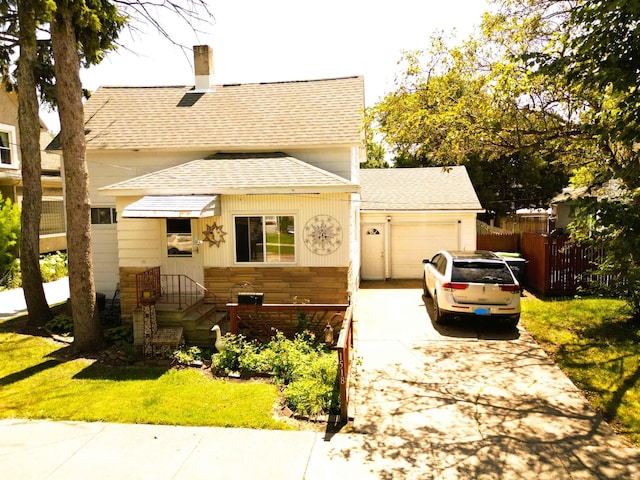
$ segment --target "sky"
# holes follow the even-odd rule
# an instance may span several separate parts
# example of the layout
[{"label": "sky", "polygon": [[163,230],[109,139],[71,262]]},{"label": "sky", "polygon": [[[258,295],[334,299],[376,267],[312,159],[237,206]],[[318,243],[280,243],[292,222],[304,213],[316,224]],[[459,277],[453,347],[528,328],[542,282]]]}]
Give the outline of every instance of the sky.
[{"label": "sky", "polygon": [[[214,17],[209,24],[201,23],[193,26],[202,32],[197,34],[184,22],[164,13],[160,13],[162,23],[177,43],[188,46],[204,44],[212,45],[215,71],[214,83],[223,84],[318,79],[362,75],[365,80],[365,104],[371,107],[386,93],[392,90],[394,77],[400,72],[398,63],[404,50],[422,50],[428,47],[430,35],[441,31],[448,35],[454,33],[462,40],[480,24],[482,15],[489,7],[486,0],[260,0],[208,0],[209,8]],[[101,64],[80,72],[84,88],[94,92],[99,86],[122,86],[193,85],[194,79],[192,56],[148,28],[148,33],[132,34],[124,30],[119,39],[126,48],[110,53]],[[57,113],[43,110],[41,115],[48,128],[56,133],[59,128]]]}]

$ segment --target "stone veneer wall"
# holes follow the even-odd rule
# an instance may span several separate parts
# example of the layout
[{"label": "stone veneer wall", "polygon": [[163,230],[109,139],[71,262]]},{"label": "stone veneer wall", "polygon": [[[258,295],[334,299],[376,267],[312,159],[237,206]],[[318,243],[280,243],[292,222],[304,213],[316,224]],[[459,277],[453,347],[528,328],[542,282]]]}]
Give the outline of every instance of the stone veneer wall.
[{"label": "stone veneer wall", "polygon": [[234,295],[238,293],[238,289],[234,286],[240,282],[250,282],[253,286],[255,291],[264,293],[264,303],[293,303],[293,299],[297,296],[297,302],[340,304],[348,304],[352,293],[348,289],[349,267],[242,267],[220,268],[211,267],[204,270],[205,287],[216,295],[228,301],[232,287]]}]

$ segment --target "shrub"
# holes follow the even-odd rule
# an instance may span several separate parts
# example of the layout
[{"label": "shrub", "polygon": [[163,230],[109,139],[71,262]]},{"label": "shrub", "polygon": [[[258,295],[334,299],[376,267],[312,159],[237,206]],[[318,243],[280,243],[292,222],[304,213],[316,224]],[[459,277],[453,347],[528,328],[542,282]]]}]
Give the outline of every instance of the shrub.
[{"label": "shrub", "polygon": [[46,327],[51,331],[60,335],[69,336],[73,335],[73,318],[68,315],[57,315],[51,320],[46,323]]},{"label": "shrub", "polygon": [[127,347],[133,344],[133,324],[126,324],[124,325],[107,329],[105,329],[104,334],[105,340],[108,344],[113,345],[119,348]]},{"label": "shrub", "polygon": [[19,252],[20,228],[20,210],[17,204],[15,204],[8,198],[4,200],[0,194],[0,286],[6,287],[11,283],[15,283],[16,262]]},{"label": "shrub", "polygon": [[67,257],[66,253],[57,252],[54,254],[49,254],[40,257],[40,265],[41,275],[44,282],[50,282],[64,277],[68,275]]},{"label": "shrub", "polygon": [[314,416],[324,413],[337,413],[339,409],[339,393],[337,387],[338,360],[336,354],[317,342],[313,334],[305,332],[296,335],[293,341],[288,339],[280,331],[265,345],[260,345],[254,341],[249,341],[241,335],[225,335],[226,350],[212,356],[212,369],[220,371],[238,371],[242,373],[272,373],[276,384],[280,385],[288,407],[297,414]]},{"label": "shrub", "polygon": [[192,365],[193,363],[202,359],[201,354],[202,353],[199,347],[195,346],[188,347],[183,347],[179,349],[174,351],[172,355],[173,359],[177,361],[178,364],[183,365]]}]

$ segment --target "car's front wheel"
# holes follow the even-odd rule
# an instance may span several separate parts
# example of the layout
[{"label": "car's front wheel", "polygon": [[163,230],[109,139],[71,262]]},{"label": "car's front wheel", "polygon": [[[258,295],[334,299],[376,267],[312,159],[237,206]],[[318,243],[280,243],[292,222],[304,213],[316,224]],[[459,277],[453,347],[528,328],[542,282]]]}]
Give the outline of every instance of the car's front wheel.
[{"label": "car's front wheel", "polygon": [[425,297],[427,297],[429,296],[429,292],[427,287],[426,276],[427,275],[423,275],[422,284],[423,292]]}]

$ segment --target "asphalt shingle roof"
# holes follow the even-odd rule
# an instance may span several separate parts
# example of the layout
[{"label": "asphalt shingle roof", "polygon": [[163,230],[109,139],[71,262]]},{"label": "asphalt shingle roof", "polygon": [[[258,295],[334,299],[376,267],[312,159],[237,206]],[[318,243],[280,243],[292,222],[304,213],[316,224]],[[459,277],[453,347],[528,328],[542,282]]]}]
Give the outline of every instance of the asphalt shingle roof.
[{"label": "asphalt shingle roof", "polygon": [[440,167],[375,169],[361,169],[360,174],[362,210],[483,210],[467,172],[465,166],[455,166],[445,171]]},{"label": "asphalt shingle roof", "polygon": [[226,85],[212,87],[213,91],[205,93],[187,93],[194,88],[189,86],[139,87],[102,87],[96,90],[85,104],[85,126],[88,149],[200,149],[224,151],[243,151],[277,149],[303,146],[360,144],[364,104],[364,77],[347,77],[333,79],[287,82]]},{"label": "asphalt shingle roof", "polygon": [[256,193],[290,193],[330,191],[339,192],[358,192],[359,186],[342,177],[316,167],[280,152],[273,153],[230,154],[216,154],[204,159],[196,160],[107,186],[100,189],[112,194],[147,195],[206,194],[230,194],[247,192]]}]

